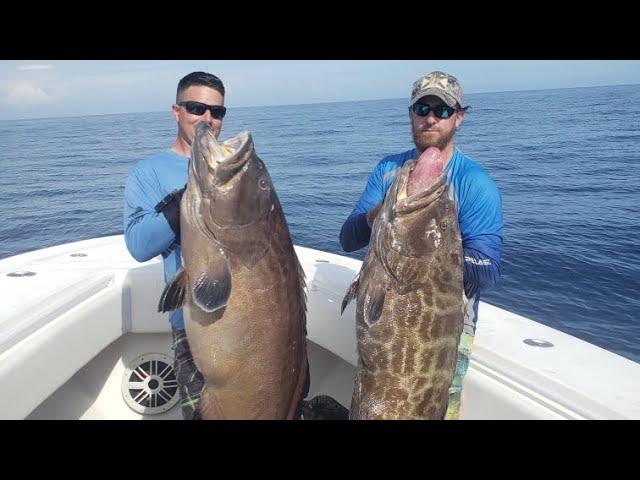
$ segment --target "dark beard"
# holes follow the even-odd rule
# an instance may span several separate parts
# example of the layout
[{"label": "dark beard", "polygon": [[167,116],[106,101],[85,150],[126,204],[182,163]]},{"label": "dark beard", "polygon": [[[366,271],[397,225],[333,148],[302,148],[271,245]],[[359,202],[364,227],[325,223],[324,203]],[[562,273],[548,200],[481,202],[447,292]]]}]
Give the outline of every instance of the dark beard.
[{"label": "dark beard", "polygon": [[435,147],[443,151],[452,140],[456,132],[455,128],[445,136],[441,136],[439,140],[434,145],[432,142],[428,142],[420,138],[416,134],[415,127],[414,129],[412,125],[412,134],[414,143],[416,147],[419,152],[424,152],[427,148],[431,147]]}]

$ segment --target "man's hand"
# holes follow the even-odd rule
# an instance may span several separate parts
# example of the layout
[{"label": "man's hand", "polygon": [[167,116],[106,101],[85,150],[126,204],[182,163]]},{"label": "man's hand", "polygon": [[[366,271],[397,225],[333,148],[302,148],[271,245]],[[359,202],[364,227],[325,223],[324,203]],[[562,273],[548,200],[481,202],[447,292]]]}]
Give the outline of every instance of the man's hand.
[{"label": "man's hand", "polygon": [[377,215],[379,212],[383,204],[381,203],[380,203],[370,209],[366,214],[366,219],[369,226],[371,229],[374,220]]},{"label": "man's hand", "polygon": [[156,212],[161,213],[164,215],[175,235],[176,241],[179,245],[180,241],[180,204],[182,196],[186,188],[186,184],[182,189],[175,190],[169,194],[160,202],[155,207]]}]

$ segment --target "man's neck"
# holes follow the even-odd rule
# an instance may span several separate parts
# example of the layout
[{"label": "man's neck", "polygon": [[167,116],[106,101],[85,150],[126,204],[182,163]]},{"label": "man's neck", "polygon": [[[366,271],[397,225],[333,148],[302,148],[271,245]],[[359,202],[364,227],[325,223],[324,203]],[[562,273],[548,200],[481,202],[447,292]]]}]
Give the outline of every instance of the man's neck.
[{"label": "man's neck", "polygon": [[171,150],[178,154],[186,157],[190,157],[191,147],[186,141],[179,137],[174,143],[171,148]]}]

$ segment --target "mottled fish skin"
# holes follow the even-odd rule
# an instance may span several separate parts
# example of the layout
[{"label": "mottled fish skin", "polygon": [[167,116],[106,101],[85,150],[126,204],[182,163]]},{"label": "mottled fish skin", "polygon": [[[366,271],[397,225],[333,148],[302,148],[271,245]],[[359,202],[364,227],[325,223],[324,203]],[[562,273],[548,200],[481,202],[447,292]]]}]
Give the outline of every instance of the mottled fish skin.
[{"label": "mottled fish skin", "polygon": [[[410,197],[405,197],[409,175],[416,162],[412,160],[405,164],[387,193],[383,206],[372,227],[371,243],[359,275],[350,289],[350,294],[356,298],[356,328],[359,359],[350,411],[350,419],[442,419],[446,411],[450,386],[454,373],[458,345],[463,326],[463,287],[462,250],[456,206],[443,174],[425,191]],[[349,292],[343,306],[349,301]]]},{"label": "mottled fish skin", "polygon": [[188,183],[181,204],[181,240],[184,271],[184,315],[186,332],[195,362],[205,380],[200,406],[202,419],[292,419],[302,393],[307,371],[305,277],[295,252],[283,211],[265,165],[256,154],[251,136],[245,132],[219,145],[205,123],[197,125],[191,156]]}]

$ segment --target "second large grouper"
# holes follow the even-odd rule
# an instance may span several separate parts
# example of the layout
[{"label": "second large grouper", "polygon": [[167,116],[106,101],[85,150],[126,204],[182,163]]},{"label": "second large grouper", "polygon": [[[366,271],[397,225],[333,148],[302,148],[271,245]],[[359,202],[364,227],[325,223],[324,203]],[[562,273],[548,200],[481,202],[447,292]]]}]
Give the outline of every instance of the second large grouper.
[{"label": "second large grouper", "polygon": [[462,248],[455,203],[451,188],[446,185],[442,155],[438,148],[430,147],[416,160],[407,161],[397,175],[372,226],[371,242],[360,272],[350,287],[341,307],[343,311],[351,299],[356,298],[356,328],[359,359],[350,412],[351,419],[443,419],[454,372],[458,345],[463,326],[463,287]]},{"label": "second large grouper", "polygon": [[283,212],[265,165],[256,154],[250,133],[244,132],[220,144],[206,123],[199,123],[196,128],[189,167],[188,183],[181,201],[181,239],[183,266],[166,286],[159,304],[160,312],[183,307],[186,333],[196,365],[205,378],[200,407],[202,419],[293,419],[307,376],[306,321],[306,302],[304,273],[297,258]]}]

